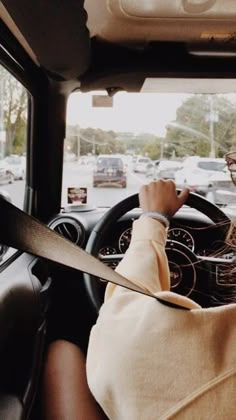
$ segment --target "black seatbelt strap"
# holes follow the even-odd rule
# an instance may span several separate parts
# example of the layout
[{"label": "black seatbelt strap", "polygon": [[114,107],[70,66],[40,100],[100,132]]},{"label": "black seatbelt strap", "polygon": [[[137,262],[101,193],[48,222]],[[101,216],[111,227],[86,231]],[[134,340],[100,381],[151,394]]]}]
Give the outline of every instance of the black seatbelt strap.
[{"label": "black seatbelt strap", "polygon": [[16,207],[0,196],[0,243],[44,259],[84,272],[139,293],[152,297],[169,306],[176,307],[183,309],[187,309],[159,298],[154,295],[150,294],[113,270],[100,261],[100,260],[89,254],[81,248],[68,240],[39,221]]}]

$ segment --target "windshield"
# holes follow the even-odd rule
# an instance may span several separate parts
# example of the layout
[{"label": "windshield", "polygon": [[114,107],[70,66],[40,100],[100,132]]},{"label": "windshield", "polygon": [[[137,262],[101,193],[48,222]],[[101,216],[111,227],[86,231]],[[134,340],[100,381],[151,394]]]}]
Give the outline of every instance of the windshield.
[{"label": "windshield", "polygon": [[205,170],[212,171],[224,171],[226,167],[226,165],[224,161],[222,162],[213,161],[203,162],[200,161],[198,164],[199,168],[201,168]]},{"label": "windshield", "polygon": [[101,169],[105,169],[110,167],[111,168],[121,168],[124,166],[121,159],[120,158],[110,157],[101,157],[101,156],[97,158],[97,168]]},{"label": "windshield", "polygon": [[86,199],[87,205],[110,207],[126,197],[138,192],[141,185],[159,177],[166,179],[173,179],[179,188],[189,186],[192,191],[205,197],[220,206],[231,206],[236,204],[236,189],[232,184],[229,173],[225,165],[224,154],[236,147],[236,94],[135,93],[117,92],[113,98],[113,106],[94,107],[94,95],[99,93],[88,93],[74,92],[69,98],[67,114],[67,129],[65,142],[62,199],[62,206],[68,205],[68,188],[86,189]]}]

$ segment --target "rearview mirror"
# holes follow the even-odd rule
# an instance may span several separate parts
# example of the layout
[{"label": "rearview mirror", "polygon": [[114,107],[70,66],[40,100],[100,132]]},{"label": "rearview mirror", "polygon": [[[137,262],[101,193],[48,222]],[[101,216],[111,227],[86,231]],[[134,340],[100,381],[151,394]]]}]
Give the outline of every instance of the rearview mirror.
[{"label": "rearview mirror", "polygon": [[113,107],[113,97],[106,95],[93,95],[92,98],[92,107]]}]

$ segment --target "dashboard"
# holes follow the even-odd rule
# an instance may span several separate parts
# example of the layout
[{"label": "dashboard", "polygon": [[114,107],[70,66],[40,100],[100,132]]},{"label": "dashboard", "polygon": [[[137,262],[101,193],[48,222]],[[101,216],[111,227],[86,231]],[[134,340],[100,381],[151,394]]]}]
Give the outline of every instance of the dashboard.
[{"label": "dashboard", "polygon": [[[171,282],[171,290],[192,298],[203,306],[209,306],[202,298],[202,294],[211,294],[211,298],[215,298],[211,292],[216,283],[227,291],[233,291],[227,285],[227,290],[224,283],[226,277],[224,272],[225,262],[231,261],[234,256],[231,249],[227,248],[223,241],[219,226],[216,225],[206,216],[194,209],[184,206],[177,212],[171,220],[168,235],[166,248],[169,265]],[[91,232],[96,225],[108,209],[106,208],[83,209],[83,211],[79,211],[72,206],[69,211],[57,215],[47,224],[53,229],[85,250]],[[114,223],[110,227],[109,231],[101,237],[100,246],[96,256],[109,266],[114,269],[122,258],[129,246],[131,239],[133,221],[139,218],[141,211],[140,209],[134,209],[127,213]],[[188,251],[193,253],[196,259],[196,267],[191,261],[191,257],[188,256]],[[217,258],[222,258],[222,263],[220,266],[218,261],[212,263],[211,257],[213,261]],[[103,281],[101,288],[101,293],[104,293],[105,285]],[[179,249],[182,245],[186,248]],[[191,285],[189,279],[193,279]],[[197,266],[201,266],[200,271]]]},{"label": "dashboard", "polygon": [[[172,218],[168,232],[167,239],[171,241],[176,241],[186,246],[198,256],[209,256],[213,254],[222,247],[223,243],[219,239],[219,231],[215,225],[209,220],[204,219],[204,217],[197,216],[196,214],[188,212],[180,212]],[[112,233],[104,237],[104,243],[98,253],[102,256],[117,254],[124,254],[128,248],[130,243],[132,232],[132,222],[139,217],[140,213],[130,212],[130,213],[117,222],[115,226],[113,226]]]},{"label": "dashboard", "polygon": [[[218,249],[223,244],[219,242],[219,229],[210,219],[193,209],[187,207],[179,210],[170,221],[170,227],[168,231],[168,239],[179,242],[185,245],[197,255],[210,255]],[[69,212],[64,211],[60,214],[56,215],[47,225],[83,248],[86,248],[86,243],[91,232],[96,224],[108,210],[107,208],[92,209],[80,211],[73,210],[73,205]],[[134,209],[125,215],[113,225],[109,232],[109,235],[104,236],[102,246],[99,251],[100,256],[104,256],[116,254],[124,254],[129,246],[131,238],[133,221],[139,218],[141,214],[140,209]]]}]

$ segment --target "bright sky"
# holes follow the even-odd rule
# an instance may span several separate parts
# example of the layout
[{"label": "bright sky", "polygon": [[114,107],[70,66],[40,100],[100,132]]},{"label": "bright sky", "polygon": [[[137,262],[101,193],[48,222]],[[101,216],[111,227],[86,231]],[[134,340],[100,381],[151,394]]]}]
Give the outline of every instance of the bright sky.
[{"label": "bright sky", "polygon": [[92,108],[92,94],[76,92],[71,95],[68,103],[67,118],[67,124],[72,125],[79,125],[83,128],[91,127],[94,128],[100,128],[106,130],[125,131],[130,131],[135,133],[148,132],[160,136],[164,136],[166,124],[171,121],[174,121],[176,117],[176,110],[186,98],[187,94],[149,93],[144,93],[140,94],[120,92],[113,97],[113,108]]}]

